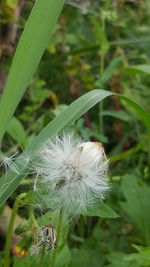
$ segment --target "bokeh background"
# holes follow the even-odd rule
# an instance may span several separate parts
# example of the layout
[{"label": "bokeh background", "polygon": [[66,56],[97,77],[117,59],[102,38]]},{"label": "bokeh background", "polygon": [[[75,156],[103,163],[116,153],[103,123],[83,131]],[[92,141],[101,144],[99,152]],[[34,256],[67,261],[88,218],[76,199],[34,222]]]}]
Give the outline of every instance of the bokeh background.
[{"label": "bokeh background", "polygon": [[[66,3],[60,16],[50,43],[45,52],[38,68],[28,87],[27,91],[21,101],[9,126],[1,147],[2,154],[8,156],[22,151],[33,139],[51,120],[57,116],[73,101],[85,93],[97,88],[103,89],[128,96],[150,112],[150,4],[150,0],[71,0]],[[150,208],[149,204],[150,196],[150,149],[149,138],[143,124],[131,108],[116,97],[111,97],[95,107],[78,120],[78,121],[68,129],[88,140],[103,142],[110,164],[109,179],[111,188],[107,195],[106,203],[116,211],[120,217],[113,219],[106,219],[94,217],[80,218],[77,225],[71,225],[68,237],[68,249],[64,256],[68,261],[58,261],[58,266],[64,266],[76,267],[80,266],[93,267],[107,266],[112,267],[138,267],[150,266]],[[14,53],[26,22],[34,3],[32,0],[0,0],[0,94],[2,94]],[[1,211],[0,230],[0,256],[3,252],[9,219],[15,198],[25,189],[30,191],[30,183],[23,182],[9,199]],[[21,262],[12,254],[12,266],[26,266],[28,257],[24,257]],[[17,223],[27,218],[27,208],[25,207],[18,211]],[[20,241],[20,237],[14,233],[12,246]],[[3,166],[0,173],[4,172]]]}]

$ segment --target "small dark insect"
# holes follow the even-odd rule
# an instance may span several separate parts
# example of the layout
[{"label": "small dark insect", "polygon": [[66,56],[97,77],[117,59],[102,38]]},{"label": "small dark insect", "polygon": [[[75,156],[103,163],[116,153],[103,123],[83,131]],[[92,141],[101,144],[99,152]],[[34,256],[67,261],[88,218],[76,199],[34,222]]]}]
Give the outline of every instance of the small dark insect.
[{"label": "small dark insect", "polygon": [[39,242],[33,247],[38,248],[44,245],[48,244],[47,250],[55,249],[56,247],[56,232],[54,226],[52,224],[49,224],[45,225],[37,231],[37,233],[39,241]]}]

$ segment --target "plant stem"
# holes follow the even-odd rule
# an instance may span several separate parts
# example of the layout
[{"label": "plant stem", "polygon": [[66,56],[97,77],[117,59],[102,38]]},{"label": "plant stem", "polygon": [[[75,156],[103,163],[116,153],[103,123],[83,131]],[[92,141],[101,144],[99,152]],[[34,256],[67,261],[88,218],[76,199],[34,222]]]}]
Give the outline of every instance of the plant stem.
[{"label": "plant stem", "polygon": [[13,230],[14,223],[15,219],[19,206],[21,199],[23,199],[26,195],[26,193],[23,193],[19,195],[16,199],[14,203],[11,216],[9,224],[8,229],[6,240],[4,254],[4,267],[9,267],[10,261],[10,252],[11,242]]},{"label": "plant stem", "polygon": [[31,205],[29,208],[29,218],[31,225],[35,225],[33,226],[38,227],[38,224],[35,218],[33,208]]},{"label": "plant stem", "polygon": [[[101,114],[103,110],[103,103],[102,100],[99,104],[99,120],[100,134],[103,135],[103,116]],[[104,72],[104,67],[105,55],[105,51],[104,51],[101,49],[102,50],[100,54],[100,76],[101,78]],[[102,31],[105,31],[105,19],[102,19],[101,24],[102,22]]]},{"label": "plant stem", "polygon": [[45,244],[42,248],[41,255],[40,256],[40,260],[38,266],[41,267],[43,266],[43,263],[45,251]]},{"label": "plant stem", "polygon": [[63,212],[63,208],[61,208],[59,213],[58,222],[57,234],[56,239],[56,248],[53,253],[52,258],[51,265],[49,266],[53,267],[55,266],[57,251],[60,238],[62,224]]},{"label": "plant stem", "polygon": [[[103,135],[103,116],[101,115],[103,110],[103,103],[102,100],[99,104],[99,120],[100,134]],[[104,62],[105,56],[103,51],[102,50],[100,61],[100,74],[102,77],[104,70]]]}]

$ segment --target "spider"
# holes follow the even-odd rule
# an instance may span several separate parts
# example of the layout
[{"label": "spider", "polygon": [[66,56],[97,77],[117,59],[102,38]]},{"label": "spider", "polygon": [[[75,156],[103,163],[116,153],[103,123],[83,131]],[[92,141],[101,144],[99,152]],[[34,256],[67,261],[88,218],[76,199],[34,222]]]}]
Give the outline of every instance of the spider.
[{"label": "spider", "polygon": [[52,224],[49,224],[45,225],[37,231],[38,235],[39,241],[35,246],[37,248],[42,246],[46,244],[48,244],[47,250],[55,249],[56,247],[56,232],[53,225]]}]

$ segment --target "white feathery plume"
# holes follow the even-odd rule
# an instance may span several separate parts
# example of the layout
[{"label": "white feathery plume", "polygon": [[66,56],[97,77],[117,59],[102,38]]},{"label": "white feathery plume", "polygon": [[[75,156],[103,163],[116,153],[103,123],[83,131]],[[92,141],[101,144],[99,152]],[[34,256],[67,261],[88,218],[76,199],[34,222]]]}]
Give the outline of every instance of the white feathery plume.
[{"label": "white feathery plume", "polygon": [[61,138],[57,137],[53,140],[48,140],[39,151],[35,161],[34,162],[34,169],[36,173],[36,177],[34,186],[34,190],[38,192],[39,194],[42,193],[41,198],[43,203],[46,203],[46,206],[53,209],[63,207],[64,211],[70,216],[78,215],[85,211],[88,206],[94,205],[96,199],[104,199],[105,192],[108,188],[107,177],[108,164],[102,144],[98,142],[84,142],[79,138],[75,138],[71,135],[64,134]]},{"label": "white feathery plume", "polygon": [[[5,173],[4,178],[3,176],[4,182],[1,188],[0,189],[0,194],[2,193],[5,187],[6,187],[16,179],[18,175],[22,173],[22,169],[26,167],[28,167],[28,163],[30,162],[30,158],[27,154],[23,152],[21,156],[17,158],[18,157],[14,157],[18,154],[16,151],[16,153],[8,157],[9,156],[0,155],[0,166],[4,167]],[[7,182],[7,170],[10,170],[14,175],[13,174],[12,179]],[[15,160],[19,161],[16,164]],[[6,184],[5,182],[6,180]]]},{"label": "white feathery plume", "polygon": [[19,174],[19,172],[18,168],[15,163],[14,160],[17,158],[15,157],[17,153],[14,154],[9,157],[5,156],[2,155],[0,159],[1,162],[0,167],[3,166],[4,166],[5,170],[5,172],[6,172],[8,168],[13,172],[17,174]]}]

